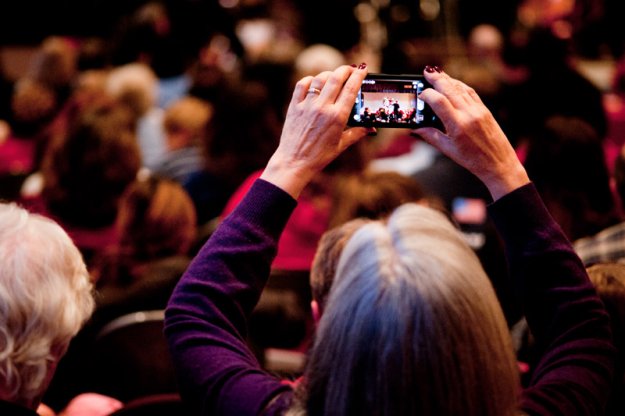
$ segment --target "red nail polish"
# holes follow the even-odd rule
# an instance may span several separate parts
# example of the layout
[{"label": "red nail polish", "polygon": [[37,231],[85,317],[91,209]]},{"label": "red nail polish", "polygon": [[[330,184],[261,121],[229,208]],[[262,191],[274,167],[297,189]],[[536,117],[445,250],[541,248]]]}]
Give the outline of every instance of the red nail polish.
[{"label": "red nail polish", "polygon": [[438,66],[434,66],[433,68],[437,73],[441,73],[442,72],[442,68],[441,68]]},{"label": "red nail polish", "polygon": [[359,67],[355,64],[351,64],[350,66],[354,68],[355,68]]},{"label": "red nail polish", "polygon": [[435,67],[434,67],[427,65],[426,65],[424,69],[426,72],[431,73],[436,72],[436,71]]},{"label": "red nail polish", "polygon": [[358,67],[358,69],[365,69],[367,66],[367,64],[363,62],[364,63],[361,63]]}]

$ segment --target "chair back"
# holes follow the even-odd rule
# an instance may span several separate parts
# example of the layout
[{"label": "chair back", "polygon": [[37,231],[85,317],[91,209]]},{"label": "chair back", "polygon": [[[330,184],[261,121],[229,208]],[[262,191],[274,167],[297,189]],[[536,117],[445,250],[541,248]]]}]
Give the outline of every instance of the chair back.
[{"label": "chair back", "polygon": [[116,398],[125,402],[141,397],[157,394],[177,393],[177,388],[174,371],[166,340],[163,333],[164,317],[164,310],[156,310],[130,313],[115,319],[103,326],[97,335],[94,343],[92,360],[94,367],[93,375],[96,391]]}]

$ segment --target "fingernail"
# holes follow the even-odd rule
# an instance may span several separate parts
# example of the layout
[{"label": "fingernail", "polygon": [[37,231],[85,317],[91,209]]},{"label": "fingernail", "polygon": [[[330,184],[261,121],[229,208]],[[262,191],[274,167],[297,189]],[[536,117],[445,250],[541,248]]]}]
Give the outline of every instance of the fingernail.
[{"label": "fingernail", "polygon": [[350,66],[354,68],[355,68],[359,67],[355,64],[351,64]]},{"label": "fingernail", "polygon": [[431,73],[436,72],[436,71],[435,67],[434,67],[427,65],[426,65],[424,69],[426,72]]},{"label": "fingernail", "polygon": [[361,63],[358,67],[358,69],[362,69],[361,70],[366,68],[367,66],[367,64],[363,62],[364,63]]},{"label": "fingernail", "polygon": [[433,68],[437,73],[441,73],[442,72],[442,68],[441,68],[438,66],[434,66]]}]

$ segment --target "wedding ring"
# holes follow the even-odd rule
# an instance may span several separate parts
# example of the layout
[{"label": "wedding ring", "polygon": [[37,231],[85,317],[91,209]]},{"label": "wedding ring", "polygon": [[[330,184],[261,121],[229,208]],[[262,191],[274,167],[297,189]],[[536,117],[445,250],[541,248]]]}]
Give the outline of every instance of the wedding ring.
[{"label": "wedding ring", "polygon": [[320,94],[321,92],[321,90],[317,88],[312,87],[308,89],[307,92],[308,93]]}]

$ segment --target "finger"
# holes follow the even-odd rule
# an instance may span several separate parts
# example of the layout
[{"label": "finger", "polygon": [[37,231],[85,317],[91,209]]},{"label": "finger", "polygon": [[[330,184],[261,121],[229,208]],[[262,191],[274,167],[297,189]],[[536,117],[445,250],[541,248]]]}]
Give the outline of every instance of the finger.
[{"label": "finger", "polygon": [[306,76],[298,81],[295,86],[290,105],[296,104],[304,100],[307,95],[307,91],[310,87],[313,77],[311,76]]},{"label": "finger", "polygon": [[452,78],[444,72],[435,72],[431,73],[424,70],[424,74],[426,78],[434,88],[437,91],[444,95],[449,101],[453,105],[457,107],[462,106],[468,101],[467,93],[464,87],[467,86]]},{"label": "finger", "polygon": [[424,127],[412,131],[411,133],[420,137],[427,143],[433,146],[441,151],[445,153],[444,149],[450,138],[439,130],[435,128],[431,127]]},{"label": "finger", "polygon": [[311,82],[309,88],[308,87],[306,98],[318,98],[321,94],[323,90],[328,78],[331,76],[332,72],[330,71],[324,71],[315,76]]},{"label": "finger", "polygon": [[322,91],[324,87],[330,77],[332,76],[333,72],[331,71],[324,71],[315,76],[310,86],[312,88],[316,88]]},{"label": "finger", "polygon": [[336,100],[336,105],[340,108],[342,113],[349,115],[355,102],[363,81],[367,74],[366,67],[361,69],[353,69],[349,77],[342,88],[338,97]]},{"label": "finger", "polygon": [[448,129],[448,123],[452,122],[457,117],[457,110],[448,99],[448,98],[436,90],[429,88],[420,93],[418,97],[431,107],[434,112],[441,120],[447,131]]},{"label": "finger", "polygon": [[345,65],[340,67],[333,71],[327,80],[326,84],[320,96],[324,103],[330,103],[334,104],[342,89],[346,81],[351,74],[354,70],[354,68]]},{"label": "finger", "polygon": [[475,90],[475,89],[465,84],[462,85],[464,85],[468,95],[476,102],[480,104],[484,104],[483,103],[481,99]]}]

